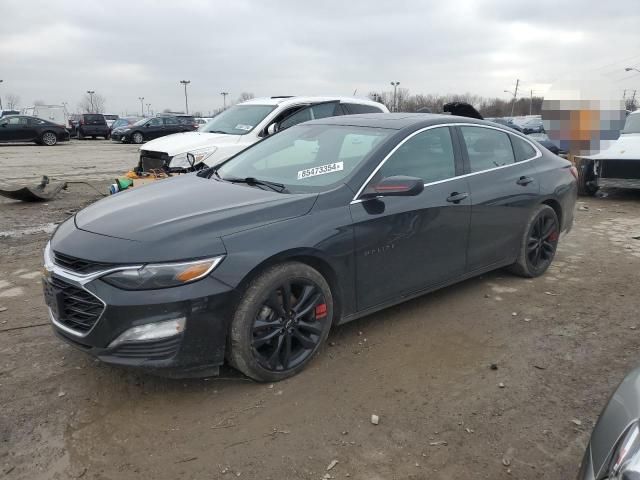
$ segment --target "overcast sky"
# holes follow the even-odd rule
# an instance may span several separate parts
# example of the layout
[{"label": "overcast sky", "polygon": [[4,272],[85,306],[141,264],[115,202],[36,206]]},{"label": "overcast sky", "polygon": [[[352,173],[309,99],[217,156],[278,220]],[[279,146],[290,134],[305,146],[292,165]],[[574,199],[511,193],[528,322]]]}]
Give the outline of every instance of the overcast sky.
[{"label": "overcast sky", "polygon": [[21,108],[39,100],[56,105],[66,101],[75,111],[84,91],[91,89],[107,97],[107,112],[119,113],[140,111],[138,97],[143,95],[153,110],[185,108],[181,79],[189,79],[189,109],[206,112],[222,105],[221,91],[228,91],[234,101],[243,90],[261,96],[292,94],[317,95],[329,94],[362,95],[391,88],[389,82],[396,79],[413,93],[474,93],[487,96],[506,96],[502,90],[512,89],[516,78],[521,79],[523,89],[543,90],[566,75],[601,75],[619,89],[640,87],[640,74],[623,72],[626,65],[640,68],[640,9],[637,0],[524,1],[516,0],[377,1],[329,0],[309,2],[298,0],[255,1],[251,0],[218,1],[196,0],[149,1],[91,0],[74,1],[0,0],[0,95],[18,94]]}]

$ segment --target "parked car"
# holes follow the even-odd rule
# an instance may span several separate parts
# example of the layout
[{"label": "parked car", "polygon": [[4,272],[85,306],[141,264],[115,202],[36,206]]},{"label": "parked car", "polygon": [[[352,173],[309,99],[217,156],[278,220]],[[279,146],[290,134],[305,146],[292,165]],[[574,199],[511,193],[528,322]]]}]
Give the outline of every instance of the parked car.
[{"label": "parked car", "polygon": [[582,462],[577,480],[631,480],[640,478],[640,368],[636,368],[627,375],[610,398],[608,403],[603,410],[594,428]]},{"label": "parked car", "polygon": [[608,148],[597,154],[576,157],[576,162],[579,174],[579,191],[581,195],[594,195],[600,187],[611,187],[640,189],[640,110],[627,115],[624,129],[622,130],[619,138],[611,143]]},{"label": "parked car", "polygon": [[[113,130],[118,130],[120,131],[126,128],[143,119],[144,117],[132,116],[130,117],[120,117],[111,124],[110,131],[110,138],[114,141],[113,135]],[[121,141],[120,139],[116,139],[115,141]]]},{"label": "parked car", "polygon": [[498,118],[487,118],[488,121],[491,121],[498,124],[506,126],[515,130],[519,132],[522,132],[522,128],[516,124],[510,119]]},{"label": "parked car", "polygon": [[0,110],[0,117],[2,117],[10,115],[19,115],[20,113],[19,111],[15,110]]},{"label": "parked car", "polygon": [[105,119],[110,129],[116,120],[118,120],[119,116],[115,114],[104,114]]},{"label": "parked car", "polygon": [[196,132],[167,137],[147,143],[141,148],[138,170],[143,171],[159,169],[165,169],[169,171],[184,171],[192,168],[188,161],[187,154],[192,152],[197,166],[202,167],[215,165],[271,134],[309,120],[331,116],[362,113],[389,112],[384,105],[366,99],[331,97],[277,97],[254,99],[233,106],[217,115]]},{"label": "parked car", "polygon": [[0,142],[6,143],[11,142],[33,142],[51,147],[60,141],[69,141],[69,132],[62,126],[39,118],[21,115],[7,116],[0,118]]},{"label": "parked car", "polygon": [[562,149],[552,142],[547,134],[543,132],[539,133],[532,133],[528,134],[528,137],[536,141],[556,155],[566,155],[569,153]]},{"label": "parked car", "polygon": [[532,118],[524,123],[521,128],[523,133],[527,134],[536,133],[543,133],[545,132],[543,124],[542,119],[538,118]]},{"label": "parked car", "polygon": [[95,139],[98,136],[108,139],[110,134],[110,130],[103,114],[82,114],[77,127],[77,135],[80,140],[89,136]]},{"label": "parked car", "polygon": [[199,128],[204,125],[210,120],[211,120],[211,117],[196,117],[195,120],[198,127]]},{"label": "parked car", "polygon": [[131,125],[119,127],[111,132],[112,140],[124,143],[131,143],[140,144],[144,142],[176,133],[193,131],[191,127],[181,122],[174,116],[160,116],[158,117],[144,118]]},{"label": "parked car", "polygon": [[225,358],[240,371],[259,381],[278,381],[302,370],[325,341],[332,325],[343,323],[450,284],[505,266],[524,278],[542,276],[553,260],[561,233],[572,228],[577,174],[569,162],[541,149],[520,133],[482,121],[454,116],[398,113],[326,118],[297,125],[262,140],[219,165],[188,175],[182,175],[118,194],[87,207],[59,226],[45,250],[45,296],[54,330],[64,340],[108,363],[145,368],[173,375],[214,374]]}]

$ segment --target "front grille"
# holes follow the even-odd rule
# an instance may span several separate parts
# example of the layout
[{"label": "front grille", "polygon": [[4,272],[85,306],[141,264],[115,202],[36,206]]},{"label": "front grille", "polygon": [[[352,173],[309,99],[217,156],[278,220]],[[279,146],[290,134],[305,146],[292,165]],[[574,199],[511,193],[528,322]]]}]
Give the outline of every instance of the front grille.
[{"label": "front grille", "polygon": [[54,251],[54,263],[67,270],[78,273],[83,274],[95,273],[95,272],[109,269],[114,267],[116,265],[111,263],[97,262],[81,259],[60,253]]},{"label": "front grille", "polygon": [[604,160],[599,162],[600,164],[600,168],[599,177],[604,178],[639,179],[640,179],[640,160]]},{"label": "front grille", "polygon": [[115,348],[110,354],[111,355],[123,358],[138,358],[158,360],[169,358],[175,355],[179,348],[183,336],[170,337],[172,338],[150,341],[125,343]]},{"label": "front grille", "polygon": [[150,151],[142,150],[140,154],[140,166],[143,172],[147,172],[155,170],[162,170],[164,167],[169,165],[171,158],[168,154],[164,152]]},{"label": "front grille", "polygon": [[57,290],[61,292],[61,299],[58,306],[58,317],[56,321],[76,331],[84,333],[88,331],[94,326],[104,309],[104,305],[93,295],[87,291],[70,284],[57,277],[52,276],[50,282]]}]

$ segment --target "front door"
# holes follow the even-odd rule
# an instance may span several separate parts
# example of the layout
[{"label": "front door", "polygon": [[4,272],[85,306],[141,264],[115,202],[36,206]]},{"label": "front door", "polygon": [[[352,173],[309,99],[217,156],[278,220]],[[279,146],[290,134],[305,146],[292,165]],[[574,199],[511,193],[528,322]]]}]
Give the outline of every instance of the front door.
[{"label": "front door", "polygon": [[145,127],[145,138],[148,140],[157,138],[163,136],[165,131],[165,127],[162,118],[155,117],[148,122]]},{"label": "front door", "polygon": [[[460,126],[459,130],[461,134],[463,150],[466,155],[466,165],[470,190],[472,197],[472,208],[468,255],[468,270],[473,271],[496,265],[502,264],[515,258],[519,249],[526,223],[534,206],[538,202],[539,186],[535,171],[535,163],[529,160],[537,154],[534,148],[518,136],[509,134],[499,129],[477,126]],[[529,147],[529,159],[522,158],[522,149]]]},{"label": "front door", "polygon": [[393,152],[370,181],[374,184],[386,177],[400,175],[422,178],[425,182],[425,189],[420,195],[407,197],[384,197],[352,203],[351,210],[354,226],[356,249],[357,295],[358,309],[363,310],[400,296],[407,295],[441,284],[462,275],[465,271],[467,242],[471,208],[468,184],[466,178],[455,178],[463,170],[449,127],[436,127],[412,135]]}]

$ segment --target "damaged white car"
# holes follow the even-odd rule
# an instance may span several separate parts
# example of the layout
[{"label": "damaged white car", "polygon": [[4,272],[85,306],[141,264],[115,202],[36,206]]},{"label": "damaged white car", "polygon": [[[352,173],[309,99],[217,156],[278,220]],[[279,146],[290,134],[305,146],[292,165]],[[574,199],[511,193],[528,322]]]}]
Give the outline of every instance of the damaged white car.
[{"label": "damaged white car", "polygon": [[367,99],[335,97],[276,97],[253,99],[233,106],[222,112],[210,120],[197,131],[174,134],[153,140],[143,145],[140,150],[140,158],[136,173],[163,171],[167,173],[197,170],[218,164],[269,135],[306,121],[334,116],[367,113],[389,113],[384,105]]},{"label": "damaged white car", "polygon": [[628,115],[624,128],[621,132],[620,137],[611,143],[608,148],[597,154],[577,157],[577,163],[579,175],[579,194],[592,196],[602,187],[635,188],[640,189],[640,110]]}]

